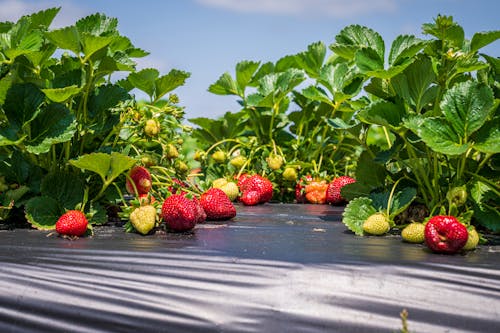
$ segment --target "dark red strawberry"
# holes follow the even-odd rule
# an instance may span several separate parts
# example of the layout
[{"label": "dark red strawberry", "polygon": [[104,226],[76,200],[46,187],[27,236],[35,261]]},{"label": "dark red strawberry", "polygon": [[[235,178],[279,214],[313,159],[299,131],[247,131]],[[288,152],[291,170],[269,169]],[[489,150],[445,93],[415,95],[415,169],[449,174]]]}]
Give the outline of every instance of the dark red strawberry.
[{"label": "dark red strawberry", "polygon": [[200,202],[206,214],[208,220],[227,220],[232,218],[236,216],[236,210],[234,206],[229,198],[225,193],[225,192],[218,188],[211,188],[203,193],[200,198]]},{"label": "dark red strawberry", "polygon": [[240,190],[243,194],[248,191],[256,191],[259,195],[259,203],[265,203],[270,201],[272,197],[273,193],[273,186],[271,181],[266,178],[257,174],[251,176],[244,181],[240,186]]},{"label": "dark red strawberry", "polygon": [[152,185],[151,175],[145,167],[141,166],[134,166],[130,171],[127,178],[126,183],[126,187],[127,191],[131,194],[135,194],[134,184],[139,195],[148,193],[151,189]]},{"label": "dark red strawberry", "polygon": [[346,203],[344,202],[348,201],[341,196],[341,190],[345,185],[350,184],[356,182],[355,179],[348,176],[339,176],[341,177],[334,178],[329,184],[327,189],[326,198],[327,203],[336,205]]},{"label": "dark red strawberry", "polygon": [[249,190],[251,191],[246,191],[241,195],[240,200],[243,204],[249,206],[253,206],[259,204],[260,196],[258,192],[254,190]]},{"label": "dark red strawberry", "polygon": [[428,247],[434,252],[452,254],[457,252],[462,249],[467,242],[468,236],[468,232],[466,227],[458,221],[455,217],[451,216],[438,215],[431,218],[427,223],[424,230],[425,242]]},{"label": "dark red strawberry", "polygon": [[192,201],[195,203],[196,209],[196,223],[202,223],[206,221],[207,217],[207,215],[201,204],[200,200],[196,197],[193,197]]},{"label": "dark red strawberry", "polygon": [[306,185],[313,181],[313,179],[311,175],[307,175],[302,177],[301,178],[297,183],[295,189],[295,198],[297,203],[306,203],[307,201],[305,194],[305,189]]},{"label": "dark red strawberry", "polygon": [[88,220],[87,220],[85,215],[82,211],[76,210],[70,210],[60,216],[60,217],[56,223],[56,230],[59,234],[64,235],[71,236],[75,236],[79,237],[84,235],[86,232],[88,224]]},{"label": "dark red strawberry", "polygon": [[200,213],[196,203],[192,200],[180,194],[175,194],[166,198],[162,204],[161,213],[161,217],[169,229],[173,231],[187,231],[193,229],[200,218]]}]

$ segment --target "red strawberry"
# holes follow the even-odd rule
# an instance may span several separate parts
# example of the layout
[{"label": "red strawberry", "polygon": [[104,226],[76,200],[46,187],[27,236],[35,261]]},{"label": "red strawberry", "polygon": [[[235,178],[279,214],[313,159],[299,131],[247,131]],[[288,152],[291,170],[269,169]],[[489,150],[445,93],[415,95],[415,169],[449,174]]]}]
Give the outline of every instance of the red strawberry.
[{"label": "red strawberry", "polygon": [[168,227],[170,229],[174,231],[187,231],[193,229],[200,218],[200,214],[199,209],[194,201],[180,194],[174,194],[165,199],[162,205],[161,212],[161,217]]},{"label": "red strawberry", "polygon": [[258,192],[254,190],[249,190],[251,191],[246,191],[241,195],[240,200],[243,204],[249,206],[253,206],[259,204],[260,196]]},{"label": "red strawberry", "polygon": [[466,227],[458,221],[455,217],[451,216],[438,215],[431,218],[426,224],[424,232],[426,245],[433,251],[439,253],[445,253],[452,254],[462,249],[467,242],[468,236],[468,232]]},{"label": "red strawberry", "polygon": [[249,175],[245,173],[242,174],[238,177],[235,176],[235,180],[237,177],[237,186],[240,187],[250,178],[250,175]]},{"label": "red strawberry", "polygon": [[195,197],[194,196],[192,200],[195,204],[196,208],[196,223],[202,223],[206,221],[207,217],[207,215],[201,204],[200,200],[199,200]]},{"label": "red strawberry", "polygon": [[200,202],[206,214],[208,220],[227,220],[232,218],[236,216],[236,210],[234,206],[227,195],[221,189],[215,188],[211,188],[202,194],[200,198]]},{"label": "red strawberry", "polygon": [[137,190],[138,194],[144,194],[148,193],[151,189],[152,185],[151,175],[145,167],[141,166],[134,166],[130,171],[127,178],[126,183],[126,187],[127,191],[131,194],[135,194],[134,185]]},{"label": "red strawberry", "polygon": [[248,191],[256,191],[259,195],[259,203],[264,203],[270,201],[272,197],[273,193],[273,189],[272,182],[266,178],[257,174],[251,176],[244,181],[240,186],[240,190],[243,194]]},{"label": "red strawberry", "polygon": [[356,182],[355,179],[348,176],[341,176],[332,180],[328,186],[327,191],[326,198],[326,202],[332,204],[342,204],[348,201],[341,196],[341,190],[345,185],[350,184]]},{"label": "red strawberry", "polygon": [[77,236],[79,237],[84,235],[87,229],[88,223],[85,215],[82,211],[76,210],[70,210],[60,216],[60,217],[56,223],[56,230],[59,234],[64,235],[73,236]]},{"label": "red strawberry", "polygon": [[295,190],[295,194],[296,202],[299,203],[306,203],[307,201],[305,194],[305,187],[308,183],[312,182],[313,179],[311,175],[305,175],[307,176],[302,177],[296,185]]}]

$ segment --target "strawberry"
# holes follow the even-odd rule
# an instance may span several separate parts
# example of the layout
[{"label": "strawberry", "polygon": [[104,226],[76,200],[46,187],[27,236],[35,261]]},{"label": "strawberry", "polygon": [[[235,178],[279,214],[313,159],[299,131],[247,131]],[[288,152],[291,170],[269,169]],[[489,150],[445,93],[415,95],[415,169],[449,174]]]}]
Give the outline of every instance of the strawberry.
[{"label": "strawberry", "polygon": [[346,201],[341,195],[341,190],[345,185],[350,184],[356,182],[355,179],[348,176],[341,176],[333,179],[330,183],[327,190],[326,197],[326,202],[330,204],[336,204],[334,205],[345,203]]},{"label": "strawberry", "polygon": [[152,185],[151,179],[151,175],[145,167],[141,166],[134,166],[130,171],[127,178],[126,183],[126,187],[127,191],[131,194],[135,194],[135,188],[139,195],[148,193],[151,189]]},{"label": "strawberry", "polygon": [[244,164],[245,164],[247,160],[244,156],[239,155],[235,157],[234,157],[230,160],[230,164],[236,168],[238,169],[242,168]]},{"label": "strawberry", "polygon": [[308,175],[302,177],[296,185],[295,190],[295,194],[296,202],[299,203],[306,203],[307,201],[305,195],[305,186],[313,180],[312,176]]},{"label": "strawberry", "polygon": [[155,197],[148,193],[144,193],[146,194],[140,194],[139,197],[139,202],[141,205],[145,205],[152,204],[156,201]]},{"label": "strawberry", "polygon": [[306,185],[305,188],[305,195],[306,199],[309,203],[318,204],[324,204],[326,201],[326,193],[328,186],[328,185],[325,180],[320,180],[322,181],[313,181]]},{"label": "strawberry", "polygon": [[168,144],[167,149],[166,147],[166,152],[165,156],[169,159],[176,159],[179,155],[179,153],[175,145],[173,144]]},{"label": "strawberry", "polygon": [[250,177],[250,175],[246,173],[244,173],[237,177],[236,175],[234,178],[237,179],[237,186],[240,188]]},{"label": "strawberry", "polygon": [[236,210],[234,206],[229,198],[222,189],[215,188],[211,188],[202,194],[200,198],[200,202],[203,209],[205,211],[207,220],[227,220],[232,218],[236,216]]},{"label": "strawberry", "polygon": [[158,121],[154,119],[148,119],[145,124],[144,129],[145,134],[148,136],[152,137],[157,135],[160,131],[160,125]]},{"label": "strawberry", "polygon": [[258,192],[254,190],[244,191],[240,198],[240,201],[245,205],[249,206],[253,206],[259,204],[260,196]]},{"label": "strawberry", "polygon": [[244,180],[240,186],[240,190],[243,194],[248,191],[256,191],[259,196],[259,203],[265,203],[270,201],[272,197],[273,193],[273,187],[272,182],[268,180],[268,179],[257,174],[251,176]]},{"label": "strawberry", "polygon": [[238,187],[235,182],[228,181],[224,178],[220,178],[215,180],[212,183],[212,187],[221,189],[225,194],[229,197],[230,201],[234,201],[238,196],[239,195],[239,191]]},{"label": "strawberry", "polygon": [[421,223],[417,222],[413,222],[408,225],[402,230],[401,235],[404,241],[411,243],[423,243],[425,240],[424,229],[425,231],[425,225]]},{"label": "strawberry", "polygon": [[266,159],[266,161],[270,169],[275,170],[276,170],[280,169],[283,163],[283,158],[281,155],[271,154]]},{"label": "strawberry", "polygon": [[144,235],[148,234],[156,225],[156,219],[157,215],[156,208],[150,205],[146,205],[138,207],[130,214],[129,218],[131,223],[136,230],[140,233]]},{"label": "strawberry", "polygon": [[202,223],[206,221],[207,215],[202,206],[199,199],[197,197],[193,197],[192,200],[194,202],[195,206],[196,219],[196,223]]},{"label": "strawberry", "polygon": [[364,221],[363,226],[363,231],[369,234],[374,235],[383,235],[387,233],[390,229],[390,225],[388,220],[385,214],[378,212],[380,213],[375,213],[371,215]]},{"label": "strawberry", "polygon": [[468,238],[466,243],[462,249],[467,251],[474,250],[477,246],[479,243],[480,237],[475,227],[471,226],[468,229]]},{"label": "strawberry", "polygon": [[452,254],[457,252],[462,249],[467,242],[468,238],[468,232],[466,227],[462,224],[453,216],[438,215],[431,218],[426,224],[424,233],[425,235],[425,243],[433,252]]},{"label": "strawberry", "polygon": [[196,202],[180,194],[173,194],[165,199],[161,208],[161,217],[169,229],[175,231],[187,231],[193,229],[200,220],[200,210]]},{"label": "strawberry", "polygon": [[212,158],[215,162],[220,164],[225,162],[226,158],[226,153],[220,150],[219,150],[215,152],[211,155]]},{"label": "strawberry", "polygon": [[85,215],[82,211],[76,210],[70,210],[60,216],[60,217],[56,223],[56,230],[59,234],[64,235],[71,236],[75,236],[79,237],[84,235],[86,233],[88,222]]},{"label": "strawberry", "polygon": [[284,170],[282,175],[284,180],[289,181],[296,181],[297,179],[297,172],[295,168],[291,167],[286,167]]}]

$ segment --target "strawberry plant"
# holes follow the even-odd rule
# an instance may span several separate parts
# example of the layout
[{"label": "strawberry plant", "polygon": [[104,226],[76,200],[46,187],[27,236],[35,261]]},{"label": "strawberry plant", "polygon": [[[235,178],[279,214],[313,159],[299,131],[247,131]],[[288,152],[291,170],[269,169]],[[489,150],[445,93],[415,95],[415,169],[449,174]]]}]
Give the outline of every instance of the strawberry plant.
[{"label": "strawberry plant", "polygon": [[[381,174],[379,186],[383,188],[399,180],[406,186],[417,188],[417,200],[424,204],[430,215],[438,214],[444,205],[449,215],[459,215],[474,210],[474,222],[493,231],[499,231],[498,214],[499,194],[495,163],[499,152],[498,131],[498,85],[496,68],[491,58],[485,55],[482,62],[479,49],[498,39],[500,31],[477,33],[469,40],[465,39],[463,29],[449,17],[438,16],[434,23],[424,24],[423,31],[434,38],[424,41],[409,37],[398,37],[393,43],[389,57],[390,68],[383,68],[383,49],[374,47],[371,39],[349,44],[348,52],[344,52],[345,46],[337,42],[332,48],[340,50],[342,56],[352,60],[360,70],[371,76],[370,83],[364,88],[370,95],[371,102],[357,113],[357,120],[365,124],[382,126],[387,133],[389,149],[378,152],[369,163],[383,165],[385,176]],[[373,191],[374,187],[359,183],[349,187],[354,196],[364,196]],[[348,29],[348,35],[367,36],[367,28],[353,26]],[[402,44],[409,50],[401,53]],[[346,37],[340,40],[353,41]]]},{"label": "strawberry plant", "polygon": [[[6,197],[15,197],[14,208],[25,210],[25,217],[32,226],[42,229],[54,229],[57,218],[66,210],[85,208],[91,223],[106,223],[105,205],[119,196],[114,183],[124,184],[124,173],[148,153],[161,152],[168,142],[176,140],[184,128],[179,124],[183,114],[175,95],[171,94],[167,102],[160,99],[184,82],[189,74],[175,69],[161,77],[156,70],[148,69],[137,72],[133,58],[145,57],[148,53],[134,46],[130,40],[119,33],[117,20],[101,14],[87,16],[64,28],[50,29],[50,25],[60,8],[52,8],[21,17],[17,22],[1,22],[0,28],[0,175],[8,187]],[[135,88],[146,91],[152,99],[139,107],[130,91]],[[126,79],[114,82],[111,77],[118,72],[131,72]],[[131,134],[132,116],[139,108],[142,113]],[[147,138],[139,143],[135,139],[138,135]]]}]

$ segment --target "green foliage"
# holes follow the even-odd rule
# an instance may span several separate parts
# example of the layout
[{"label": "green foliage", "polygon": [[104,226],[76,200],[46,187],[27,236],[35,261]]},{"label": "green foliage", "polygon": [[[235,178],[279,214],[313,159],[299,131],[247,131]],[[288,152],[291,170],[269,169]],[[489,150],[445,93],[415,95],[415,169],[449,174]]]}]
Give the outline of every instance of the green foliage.
[{"label": "green foliage", "polygon": [[[86,208],[87,213],[95,217],[93,221],[104,221],[105,206],[116,199],[109,196],[108,187],[115,182],[123,184],[124,177],[119,177],[125,172],[145,153],[151,149],[152,136],[145,138],[144,126],[131,125],[131,107],[137,107],[131,91],[137,89],[145,91],[151,98],[151,108],[161,106],[165,114],[162,118],[162,133],[168,133],[168,140],[176,140],[184,129],[180,124],[183,114],[175,95],[171,94],[167,103],[161,100],[164,96],[185,83],[190,73],[173,69],[163,77],[156,69],[147,69],[136,72],[134,58],[145,57],[148,53],[134,46],[129,39],[118,32],[118,20],[102,14],[95,14],[82,18],[72,25],[57,29],[50,29],[50,25],[60,8],[52,8],[22,17],[16,23],[4,22],[0,24],[0,162],[2,166],[0,173],[9,187],[26,188],[21,204],[26,202],[26,218],[32,225],[42,229],[51,229],[55,223],[54,217],[66,209]],[[70,165],[97,173],[100,177],[100,184],[93,175],[82,180],[77,174],[67,174],[75,171]],[[128,77],[115,83],[111,81],[113,74],[124,71],[130,73]],[[142,137],[145,144],[127,141],[132,138]],[[158,140],[157,146],[167,146],[165,140]],[[76,179],[74,183],[59,179],[59,177]],[[129,129],[129,136],[123,138],[124,129]],[[153,112],[148,112],[146,116],[153,118]],[[158,133],[157,137],[163,139],[162,134]],[[17,201],[15,207],[21,208]]]},{"label": "green foliage", "polygon": [[[450,17],[440,15],[431,23],[423,24],[422,29],[428,39],[421,39],[411,35],[398,35],[390,46],[386,57],[386,44],[381,35],[366,26],[350,25],[341,30],[329,47],[330,55],[322,42],[312,43],[304,52],[285,56],[273,63],[246,61],[237,64],[235,78],[226,72],[209,89],[213,94],[238,96],[241,109],[235,113],[227,113],[218,120],[193,119],[199,127],[194,133],[206,153],[201,160],[202,169],[213,178],[249,171],[265,174],[274,181],[280,198],[286,198],[285,192],[294,190],[280,178],[282,171],[269,169],[265,160],[271,155],[283,155],[284,166],[299,169],[299,176],[309,175],[330,179],[341,174],[354,175],[358,182],[343,187],[342,195],[357,205],[362,205],[356,198],[369,198],[379,209],[387,210],[391,220],[414,204],[421,205],[432,215],[441,211],[462,216],[473,213],[472,222],[492,230],[498,230],[498,217],[494,214],[498,209],[498,157],[500,142],[498,106],[500,95],[498,80],[500,71],[498,59],[479,52],[482,48],[500,39],[500,31],[478,32],[467,41],[463,28]],[[236,170],[229,165],[215,163],[207,156],[215,149],[245,156],[247,161],[243,168]],[[451,189],[465,184],[469,198],[459,208],[447,200],[446,195]],[[351,228],[360,234],[360,218],[348,213],[346,218]],[[395,184],[399,184],[398,191],[393,194]],[[347,206],[346,211],[355,211]]]}]

